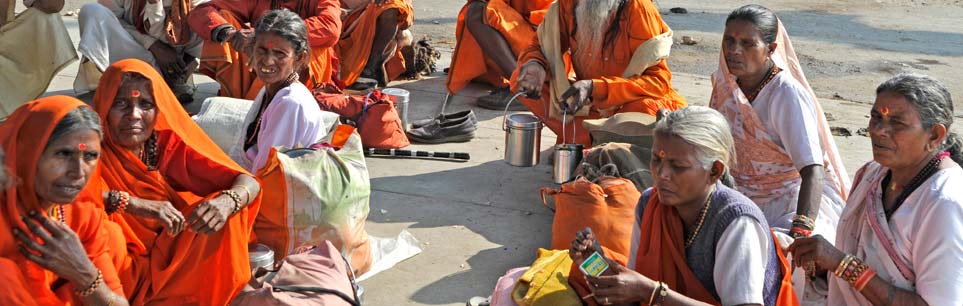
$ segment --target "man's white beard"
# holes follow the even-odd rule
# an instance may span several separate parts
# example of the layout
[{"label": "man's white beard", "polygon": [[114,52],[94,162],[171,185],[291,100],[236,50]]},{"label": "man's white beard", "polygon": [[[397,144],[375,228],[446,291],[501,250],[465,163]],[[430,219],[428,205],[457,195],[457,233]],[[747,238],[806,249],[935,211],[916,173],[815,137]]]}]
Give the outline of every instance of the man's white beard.
[{"label": "man's white beard", "polygon": [[573,59],[580,67],[586,67],[601,58],[603,50],[603,43],[611,22],[622,0],[582,0],[577,3],[575,11],[577,28],[575,34],[578,45],[573,48]]}]

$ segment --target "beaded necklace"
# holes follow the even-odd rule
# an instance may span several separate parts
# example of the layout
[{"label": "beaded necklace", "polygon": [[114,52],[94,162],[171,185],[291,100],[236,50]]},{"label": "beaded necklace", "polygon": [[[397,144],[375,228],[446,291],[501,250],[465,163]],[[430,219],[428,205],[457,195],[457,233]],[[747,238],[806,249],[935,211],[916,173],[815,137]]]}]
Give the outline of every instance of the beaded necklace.
[{"label": "beaded necklace", "polygon": [[[884,208],[884,212],[887,219],[888,220],[910,195],[931,176],[938,171],[939,166],[943,159],[947,157],[949,153],[945,151],[933,157],[920,171],[919,173],[910,180],[898,195],[892,208],[888,209]],[[886,176],[881,183],[884,196],[888,185],[890,190],[895,191],[899,185],[895,184],[891,184],[892,170],[889,170]]]},{"label": "beaded necklace", "polygon": [[158,157],[157,150],[158,152],[157,138],[157,134],[153,133],[147,140],[144,145],[139,155],[139,159],[147,166],[148,171],[152,171],[157,170]]},{"label": "beaded necklace", "polygon": [[694,243],[695,239],[698,235],[703,225],[709,209],[711,204],[712,195],[715,190],[713,189],[708,195],[700,216],[698,223],[695,230],[692,235],[686,239],[684,246],[687,249]]},{"label": "beaded necklace", "polygon": [[53,218],[60,222],[61,224],[65,224],[65,212],[63,206],[64,205],[56,205],[53,207],[49,208],[47,212],[49,217]]},{"label": "beaded necklace", "polygon": [[767,77],[763,79],[760,83],[750,95],[747,95],[747,100],[752,103],[761,91],[781,70],[780,68],[773,64]]},{"label": "beaded necklace", "polygon": [[[263,116],[263,113],[274,97],[275,93],[268,97],[267,90],[260,106],[256,117],[256,121],[253,125],[249,127],[247,132],[248,136],[245,142],[244,149],[245,151],[256,144],[256,138],[259,133]],[[279,88],[284,88],[289,86],[300,79],[297,72],[290,74],[289,76]]]}]

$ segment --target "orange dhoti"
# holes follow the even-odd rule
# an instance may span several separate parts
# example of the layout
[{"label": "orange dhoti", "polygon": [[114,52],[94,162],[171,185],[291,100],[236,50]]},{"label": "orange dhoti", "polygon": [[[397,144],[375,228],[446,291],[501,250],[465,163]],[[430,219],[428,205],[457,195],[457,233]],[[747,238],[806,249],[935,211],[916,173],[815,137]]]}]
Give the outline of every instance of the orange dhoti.
[{"label": "orange dhoti", "polygon": [[[220,84],[221,88],[217,95],[243,99],[254,100],[264,84],[259,80],[248,64],[248,56],[243,53],[232,49],[228,43],[220,44],[209,40],[205,40],[201,60],[200,72],[210,77]],[[321,48],[312,47],[308,64],[309,78],[304,82],[309,88],[333,82],[337,63],[337,59],[334,49],[330,47]],[[237,29],[245,28],[241,18],[226,10],[219,10],[220,14],[226,21]]]},{"label": "orange dhoti", "polygon": [[[414,14],[411,0],[386,0],[384,4],[378,5],[373,2],[364,7],[353,11],[344,19],[341,37],[337,45],[340,62],[340,78],[346,86],[353,84],[361,75],[371,53],[379,16],[392,9],[396,9],[399,14],[397,26],[399,31],[407,29],[414,23]],[[385,70],[389,80],[397,79],[406,69],[406,63],[399,47],[385,64]]]},{"label": "orange dhoti", "polygon": [[[456,30],[456,44],[452,58],[446,84],[449,93],[456,93],[473,80],[485,82],[499,88],[508,87],[510,81],[502,76],[506,75],[493,61],[485,56],[478,42],[467,28],[465,21],[468,7],[473,2],[485,0],[469,0],[459,14]],[[497,30],[511,47],[513,54],[517,55],[527,48],[535,36],[535,28],[543,20],[546,10],[552,1],[542,0],[490,0],[486,3],[484,23]]]}]

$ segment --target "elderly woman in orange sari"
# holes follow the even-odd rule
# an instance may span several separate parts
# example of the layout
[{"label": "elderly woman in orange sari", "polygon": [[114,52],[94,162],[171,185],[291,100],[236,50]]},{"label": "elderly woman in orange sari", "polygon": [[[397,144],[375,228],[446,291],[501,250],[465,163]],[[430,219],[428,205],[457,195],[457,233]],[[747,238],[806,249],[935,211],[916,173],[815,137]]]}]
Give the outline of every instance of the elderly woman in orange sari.
[{"label": "elderly woman in orange sari", "polygon": [[[96,169],[101,149],[102,128],[96,114],[79,100],[63,96],[54,96],[27,103],[16,110],[0,126],[0,143],[7,154],[4,163],[5,168],[12,170],[18,184],[4,184],[0,202],[0,283],[0,305],[128,305],[122,294],[123,290],[110,256],[108,235],[104,213],[91,201],[74,201]],[[11,180],[3,170],[3,182]]]},{"label": "elderly woman in orange sari", "polygon": [[88,188],[92,197],[100,196],[110,219],[121,227],[126,241],[126,255],[117,267],[131,303],[139,305],[155,303],[201,305],[226,305],[243,287],[251,273],[247,249],[254,218],[260,203],[260,189],[257,180],[235,163],[213,143],[180,106],[161,76],[146,63],[138,60],[124,60],[111,65],[104,74],[93,103],[105,125],[100,175]]}]

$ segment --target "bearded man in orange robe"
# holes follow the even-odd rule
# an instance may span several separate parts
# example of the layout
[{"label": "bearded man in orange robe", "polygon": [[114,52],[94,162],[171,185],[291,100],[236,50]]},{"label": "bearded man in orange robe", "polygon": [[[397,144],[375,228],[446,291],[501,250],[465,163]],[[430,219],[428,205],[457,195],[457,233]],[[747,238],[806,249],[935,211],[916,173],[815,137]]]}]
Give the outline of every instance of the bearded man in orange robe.
[{"label": "bearded man in orange robe", "polygon": [[[559,0],[550,7],[531,44],[518,58],[519,67],[512,76],[512,91],[528,93],[529,98],[520,98],[521,102],[558,135],[562,135],[562,114],[567,112],[566,139],[558,138],[557,143],[578,143],[589,146],[589,135],[582,125],[582,120],[608,117],[616,113],[639,112],[655,115],[659,109],[673,110],[686,106],[686,101],[670,86],[671,74],[665,61],[672,43],[672,32],[650,0]],[[573,125],[577,132],[572,132]]]},{"label": "bearded man in orange robe", "polygon": [[[553,0],[469,0],[459,14],[456,30],[456,44],[451,66],[449,70],[446,85],[449,93],[456,93],[472,81],[479,81],[493,85],[496,89],[488,96],[479,98],[478,105],[483,108],[503,110],[510,94],[509,79],[512,73],[517,67],[517,56],[529,46],[534,38],[536,28],[542,21]],[[525,106],[515,102],[514,107],[524,110]]]}]

